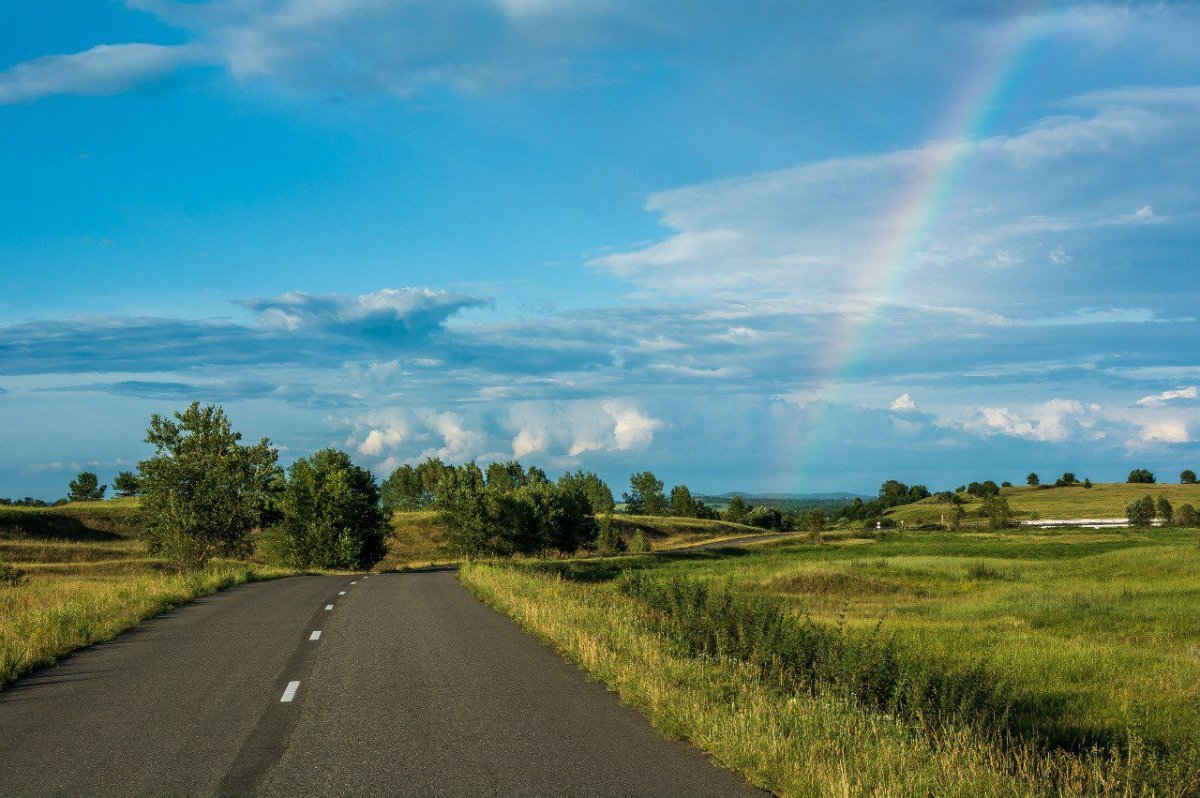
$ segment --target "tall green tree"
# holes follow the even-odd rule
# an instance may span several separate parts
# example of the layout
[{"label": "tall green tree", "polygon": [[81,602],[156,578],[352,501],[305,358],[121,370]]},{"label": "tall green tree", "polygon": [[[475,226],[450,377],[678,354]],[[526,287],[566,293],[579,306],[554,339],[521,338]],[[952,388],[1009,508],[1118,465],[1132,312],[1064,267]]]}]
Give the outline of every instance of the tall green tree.
[{"label": "tall green tree", "polygon": [[1029,486],[1038,486],[1040,483],[1040,478],[1036,472],[1031,472],[1027,475],[1026,479]]},{"label": "tall green tree", "polygon": [[686,485],[681,484],[674,487],[671,492],[669,501],[671,515],[679,517],[696,517],[696,504],[689,490]]},{"label": "tall green tree", "polygon": [[1183,484],[1195,484],[1197,481],[1196,473],[1190,469],[1184,469],[1180,474],[1180,482]]},{"label": "tall green tree", "polygon": [[424,488],[421,476],[415,467],[409,464],[405,464],[393,470],[380,487],[380,496],[384,511],[388,513],[419,510],[429,502]]},{"label": "tall green tree", "polygon": [[125,470],[118,473],[114,479],[112,485],[116,496],[123,498],[139,495],[141,491],[139,478],[133,471]]},{"label": "tall green tree", "polygon": [[566,472],[559,479],[560,487],[566,482],[575,482],[579,484],[588,498],[593,514],[598,516],[613,512],[615,503],[611,489],[604,480],[594,473],[578,469],[574,472]]},{"label": "tall green tree", "polygon": [[1174,518],[1173,506],[1165,496],[1160,496],[1156,502],[1156,517],[1161,520],[1164,525],[1170,525]]},{"label": "tall green tree", "polygon": [[421,485],[422,496],[420,505],[424,507],[432,504],[439,484],[451,467],[442,462],[440,458],[430,457],[418,464],[416,469]]},{"label": "tall green tree", "polygon": [[450,551],[470,556],[477,556],[496,553],[498,547],[493,539],[491,519],[495,514],[494,508],[489,508],[489,497],[483,473],[475,463],[467,463],[458,467],[445,467],[436,488],[433,506],[437,509],[441,520],[446,529],[444,544]]},{"label": "tall green tree", "polygon": [[69,482],[67,499],[72,502],[83,501],[97,501],[103,499],[107,486],[99,483],[98,476],[92,471],[83,471]]},{"label": "tall green tree", "polygon": [[986,496],[982,503],[981,512],[988,520],[989,529],[996,530],[1006,528],[1011,522],[1011,511],[1007,499],[997,493]]},{"label": "tall green tree", "polygon": [[156,448],[153,456],[139,464],[143,494],[140,509],[149,549],[182,565],[203,567],[212,557],[249,555],[253,547],[251,531],[266,519],[280,474],[276,452],[266,437],[253,445],[244,445],[221,407],[193,402],[187,409],[167,417],[153,414],[145,441]]},{"label": "tall green tree", "polygon": [[372,473],[354,464],[347,453],[333,449],[324,449],[310,456],[296,460],[288,469],[285,483],[277,504],[282,518],[264,534],[269,554],[276,560],[288,565],[306,568],[365,569],[379,561],[385,554],[386,518],[380,504],[380,493]]},{"label": "tall green tree", "polygon": [[724,519],[732,523],[745,523],[748,512],[748,507],[743,497],[739,493],[732,496],[724,514]]},{"label": "tall green tree", "polygon": [[666,515],[668,511],[668,502],[663,490],[663,483],[650,471],[636,472],[630,476],[630,491],[623,496],[629,513],[659,516]]},{"label": "tall green tree", "polygon": [[527,483],[526,472],[519,462],[514,459],[503,463],[497,462],[490,463],[486,472],[486,482],[489,489],[505,492],[515,490]]}]

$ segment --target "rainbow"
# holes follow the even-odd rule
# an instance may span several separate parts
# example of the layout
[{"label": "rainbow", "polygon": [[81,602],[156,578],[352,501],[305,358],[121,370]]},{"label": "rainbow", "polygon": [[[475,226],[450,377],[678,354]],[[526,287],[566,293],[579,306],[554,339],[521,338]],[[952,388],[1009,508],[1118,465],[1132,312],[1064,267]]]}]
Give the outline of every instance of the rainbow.
[{"label": "rainbow", "polygon": [[847,406],[852,375],[878,341],[881,321],[926,242],[933,227],[943,216],[950,201],[967,172],[978,143],[994,128],[1000,109],[1028,71],[1035,48],[1050,20],[1047,0],[1027,0],[1015,16],[1011,29],[978,58],[977,65],[946,106],[949,112],[932,126],[927,145],[914,150],[914,178],[879,221],[876,236],[855,273],[859,276],[849,293],[867,299],[855,313],[841,312],[842,322],[831,340],[821,404],[810,404],[809,436],[804,448],[801,481],[811,476],[820,465],[820,458],[843,425],[836,416],[838,408]]}]

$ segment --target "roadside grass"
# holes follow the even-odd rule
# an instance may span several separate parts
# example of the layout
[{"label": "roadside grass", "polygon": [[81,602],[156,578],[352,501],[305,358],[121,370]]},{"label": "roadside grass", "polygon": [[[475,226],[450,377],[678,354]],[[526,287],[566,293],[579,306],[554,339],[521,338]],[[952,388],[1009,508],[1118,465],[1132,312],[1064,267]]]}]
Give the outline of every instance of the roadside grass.
[{"label": "roadside grass", "polygon": [[[1163,496],[1176,508],[1183,504],[1190,504],[1200,508],[1200,484],[1151,484],[1095,483],[1092,488],[1085,488],[1080,485],[1059,488],[1049,487],[1014,486],[1001,489],[1001,494],[1007,499],[1014,518],[1024,519],[1123,518],[1128,504],[1147,495],[1155,497]],[[906,525],[936,524],[949,515],[949,506],[930,497],[919,502],[890,509],[885,515],[898,522],[904,521]],[[983,522],[973,516],[981,508],[981,500],[963,493],[959,495],[966,500],[967,524]]]},{"label": "roadside grass", "polygon": [[49,664],[75,650],[110,638],[150,617],[200,597],[241,583],[288,575],[295,572],[253,562],[219,561],[199,571],[181,572],[165,561],[148,556],[145,544],[136,537],[136,500],[114,500],[66,505],[54,508],[0,508],[0,562],[10,564],[16,577],[0,583],[0,689],[29,671]]},{"label": "roadside grass", "polygon": [[[33,669],[50,664],[74,650],[109,639],[146,619],[199,597],[245,582],[288,575],[290,571],[244,562],[219,562],[199,571],[179,573],[156,561],[141,560],[114,565],[99,564],[84,571],[30,570],[18,585],[0,588],[0,688]],[[28,564],[18,565],[23,571]]]},{"label": "roadside grass", "polygon": [[1195,530],[1159,529],[1141,532],[1057,532],[1050,534],[905,533],[877,541],[806,545],[791,541],[726,552],[684,552],[553,564],[469,565],[460,576],[477,595],[518,619],[644,711],[665,732],[693,740],[723,764],[784,795],[1200,795],[1200,551]]}]

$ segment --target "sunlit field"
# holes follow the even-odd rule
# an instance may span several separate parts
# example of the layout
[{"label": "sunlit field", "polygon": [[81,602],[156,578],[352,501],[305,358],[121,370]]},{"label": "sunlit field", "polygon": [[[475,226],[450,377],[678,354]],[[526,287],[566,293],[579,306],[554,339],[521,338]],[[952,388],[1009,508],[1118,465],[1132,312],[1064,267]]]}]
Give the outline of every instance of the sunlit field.
[{"label": "sunlit field", "polygon": [[1158,529],[1146,531],[968,532],[888,532],[877,538],[845,536],[819,544],[786,542],[722,551],[688,552],[554,564],[470,565],[461,579],[480,597],[511,615],[638,706],[665,732],[691,740],[752,780],[783,795],[1194,795],[1200,793],[1200,537],[1196,530]]},{"label": "sunlit field", "polygon": [[284,575],[290,571],[256,563],[220,561],[200,570],[181,572],[161,560],[150,557],[143,542],[137,538],[134,517],[136,499],[69,505],[52,509],[0,508],[0,560],[14,569],[0,586],[0,687],[38,666],[47,665],[73,650],[108,639],[147,618],[194,599],[243,582]]},{"label": "sunlit field", "polygon": [[[1200,508],[1200,484],[1152,484],[1096,483],[1090,488],[1077,485],[1066,487],[1044,487],[1014,486],[1001,489],[1001,493],[1008,501],[1014,518],[1020,520],[1045,519],[1123,518],[1127,507],[1130,503],[1147,495],[1166,498],[1176,509],[1186,503]],[[897,521],[904,521],[906,525],[939,523],[948,513],[947,505],[933,497],[913,504],[903,505],[889,510],[887,516]],[[969,524],[973,511],[978,510],[981,500],[960,492],[965,501]]]}]

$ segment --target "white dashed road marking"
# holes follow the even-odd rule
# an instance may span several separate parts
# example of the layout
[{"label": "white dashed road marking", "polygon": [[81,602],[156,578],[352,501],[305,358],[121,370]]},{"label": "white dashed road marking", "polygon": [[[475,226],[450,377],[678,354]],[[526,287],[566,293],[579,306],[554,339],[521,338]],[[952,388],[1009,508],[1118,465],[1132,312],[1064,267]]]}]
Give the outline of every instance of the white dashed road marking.
[{"label": "white dashed road marking", "polygon": [[322,633],[319,629],[311,633],[309,640],[314,641],[319,640]]},{"label": "white dashed road marking", "polygon": [[338,595],[343,596],[341,595],[346,595],[346,591],[339,591]]},{"label": "white dashed road marking", "polygon": [[326,611],[330,611],[333,609],[334,605],[332,604],[328,604],[324,607]]},{"label": "white dashed road marking", "polygon": [[349,584],[353,585],[357,584],[357,583],[356,579],[355,581],[351,581],[351,583]]},{"label": "white dashed road marking", "polygon": [[297,681],[290,681],[287,686],[280,700],[283,703],[291,702],[293,699],[301,682]]}]

